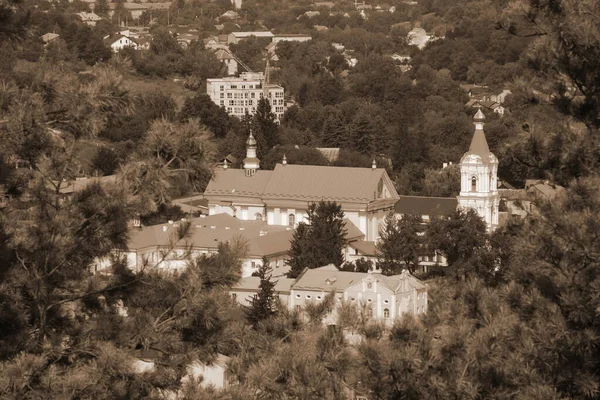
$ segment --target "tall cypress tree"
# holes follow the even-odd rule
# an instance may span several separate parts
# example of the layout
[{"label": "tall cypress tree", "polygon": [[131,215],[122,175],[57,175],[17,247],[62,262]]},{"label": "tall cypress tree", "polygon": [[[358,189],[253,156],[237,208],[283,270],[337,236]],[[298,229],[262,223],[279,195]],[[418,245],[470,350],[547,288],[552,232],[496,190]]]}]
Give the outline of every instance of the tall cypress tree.
[{"label": "tall cypress tree", "polygon": [[269,100],[265,98],[258,100],[257,110],[252,119],[252,125],[253,133],[257,141],[257,153],[259,159],[269,152],[269,150],[277,144],[277,134],[278,126],[275,115],[271,110],[271,104]]}]

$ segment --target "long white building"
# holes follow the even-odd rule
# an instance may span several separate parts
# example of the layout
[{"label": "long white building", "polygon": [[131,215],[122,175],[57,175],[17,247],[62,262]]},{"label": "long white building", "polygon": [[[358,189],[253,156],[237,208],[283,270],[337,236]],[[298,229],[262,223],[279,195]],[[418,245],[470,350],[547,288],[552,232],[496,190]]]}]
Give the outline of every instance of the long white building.
[{"label": "long white building", "polygon": [[225,107],[228,114],[241,118],[247,113],[252,115],[256,112],[258,101],[266,95],[270,102],[272,111],[276,116],[279,122],[285,112],[284,87],[274,84],[265,84],[265,78],[263,72],[242,72],[239,77],[231,77],[207,79],[207,93],[213,102],[219,106]]}]

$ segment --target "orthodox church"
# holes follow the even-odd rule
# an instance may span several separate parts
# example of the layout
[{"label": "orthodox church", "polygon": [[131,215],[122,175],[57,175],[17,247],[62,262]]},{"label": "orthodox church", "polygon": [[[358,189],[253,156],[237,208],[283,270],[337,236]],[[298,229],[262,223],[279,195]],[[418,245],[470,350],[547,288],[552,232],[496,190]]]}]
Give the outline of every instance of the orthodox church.
[{"label": "orthodox church", "polygon": [[393,183],[384,168],[378,168],[374,160],[371,168],[353,168],[328,166],[288,165],[285,156],[273,171],[260,170],[260,162],[256,153],[257,143],[251,132],[246,143],[247,153],[242,169],[229,169],[226,161],[214,174],[203,195],[208,201],[209,215],[225,213],[242,220],[264,220],[269,225],[294,226],[307,218],[309,204],[320,200],[333,201],[341,204],[347,218],[361,230],[367,241],[376,241],[387,213],[393,210],[396,214],[417,213],[426,221],[432,216],[449,213],[457,207],[474,209],[485,221],[490,232],[497,227],[499,200],[497,185],[498,160],[489,150],[483,129],[485,117],[480,109],[474,117],[475,132],[469,149],[460,160],[461,180],[461,190],[458,198],[441,198],[398,195]]}]

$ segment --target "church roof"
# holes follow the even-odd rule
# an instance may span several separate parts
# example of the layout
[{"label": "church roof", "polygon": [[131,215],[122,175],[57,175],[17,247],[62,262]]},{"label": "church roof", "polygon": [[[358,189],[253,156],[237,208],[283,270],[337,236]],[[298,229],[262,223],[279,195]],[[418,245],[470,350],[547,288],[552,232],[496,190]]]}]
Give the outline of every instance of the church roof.
[{"label": "church roof", "polygon": [[244,196],[257,197],[262,196],[268,183],[273,171],[257,170],[255,174],[251,176],[246,176],[245,170],[241,169],[218,169],[215,172],[204,193],[205,196],[216,195]]},{"label": "church roof", "polygon": [[447,215],[457,209],[458,201],[456,197],[449,198],[435,197],[411,196],[400,196],[395,205],[395,212],[401,214],[430,215],[428,216],[437,215]]},{"label": "church roof", "polygon": [[370,201],[376,198],[379,181],[385,177],[385,169],[358,168],[323,166],[297,165],[287,165],[277,164],[264,191],[264,197],[269,198],[300,199],[308,201],[317,201],[322,199],[332,201]]}]

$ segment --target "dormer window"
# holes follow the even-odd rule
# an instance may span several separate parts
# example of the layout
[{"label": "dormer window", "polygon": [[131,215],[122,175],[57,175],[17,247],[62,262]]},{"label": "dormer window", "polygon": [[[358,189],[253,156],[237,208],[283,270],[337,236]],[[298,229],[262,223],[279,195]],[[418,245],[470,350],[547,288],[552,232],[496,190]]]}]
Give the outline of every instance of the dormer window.
[{"label": "dormer window", "polygon": [[471,191],[473,192],[477,191],[477,178],[474,176],[472,176],[471,181]]}]

